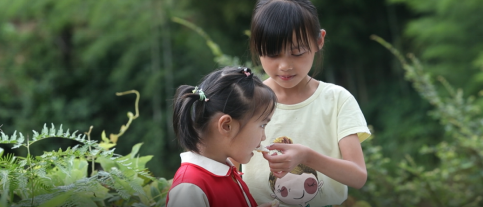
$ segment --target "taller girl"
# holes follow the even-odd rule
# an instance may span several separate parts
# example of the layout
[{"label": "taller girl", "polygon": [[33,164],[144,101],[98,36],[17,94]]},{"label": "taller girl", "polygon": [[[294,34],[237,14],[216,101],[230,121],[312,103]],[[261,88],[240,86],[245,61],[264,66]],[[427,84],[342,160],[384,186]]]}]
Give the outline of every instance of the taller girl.
[{"label": "taller girl", "polygon": [[[274,143],[268,149],[281,151],[278,155],[271,153],[256,154],[251,162],[242,166],[243,178],[258,203],[266,203],[276,198],[281,201],[281,206],[324,206],[341,204],[347,197],[348,187],[361,188],[365,183],[368,176],[360,143],[371,135],[361,109],[353,95],[341,86],[317,80],[308,75],[312,67],[315,57],[320,60],[326,31],[320,28],[316,7],[309,0],[258,0],[252,17],[250,47],[255,63],[260,63],[269,77],[263,82],[274,91],[278,99],[277,107],[270,123],[266,128],[266,140],[261,144],[270,145],[276,138],[284,136],[290,137],[294,144]],[[304,171],[294,170],[301,164],[316,171],[317,176]],[[316,66],[314,72],[321,68]]]}]

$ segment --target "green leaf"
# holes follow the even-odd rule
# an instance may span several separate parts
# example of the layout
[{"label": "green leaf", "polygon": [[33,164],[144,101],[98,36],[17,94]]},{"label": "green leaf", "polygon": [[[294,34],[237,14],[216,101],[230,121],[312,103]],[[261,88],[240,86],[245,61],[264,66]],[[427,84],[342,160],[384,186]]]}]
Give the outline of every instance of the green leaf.
[{"label": "green leaf", "polygon": [[150,188],[150,194],[153,199],[154,197],[154,199],[157,203],[161,198],[160,194],[161,194],[160,190],[154,186],[151,185]]},{"label": "green leaf", "polygon": [[98,157],[96,160],[96,163],[99,163],[104,170],[104,171],[109,172],[110,172],[111,168],[116,167],[117,167],[117,165],[115,161],[107,158],[102,157]]},{"label": "green leaf", "polygon": [[91,200],[95,197],[104,199],[109,197],[109,193],[108,195],[109,190],[110,189],[108,189],[100,184],[101,183],[96,183],[96,184],[90,187],[89,188],[89,192],[83,192],[81,196],[85,198],[85,200]]},{"label": "green leaf", "polygon": [[103,130],[101,136],[103,141],[107,143],[111,142],[110,141],[107,137],[105,131],[106,130]]},{"label": "green leaf", "polygon": [[103,142],[98,144],[100,145],[99,146],[102,148],[107,150],[115,146],[116,146],[116,144],[112,144]]},{"label": "green leaf", "polygon": [[66,202],[71,196],[74,193],[70,191],[67,192],[63,193],[41,204],[39,207],[47,207],[60,206]]},{"label": "green leaf", "polygon": [[153,157],[152,155],[150,155],[146,156],[140,157],[136,159],[135,164],[136,169],[137,169],[141,170],[146,168],[146,163],[150,161]]},{"label": "green leaf", "polygon": [[132,148],[132,150],[130,154],[128,155],[127,156],[127,157],[134,158],[135,158],[136,154],[138,153],[140,148],[143,144],[144,143],[137,143],[139,144],[135,144]]},{"label": "green leaf", "polygon": [[[71,176],[70,174],[71,180],[69,181],[73,181],[72,183],[83,178],[87,177],[88,162],[86,160],[82,159],[74,159],[72,167]],[[65,184],[69,184],[71,183],[67,183]]]},{"label": "green leaf", "polygon": [[159,178],[158,181],[158,189],[162,191],[163,190],[166,188],[169,188],[170,186],[170,182],[168,181],[164,178]]}]

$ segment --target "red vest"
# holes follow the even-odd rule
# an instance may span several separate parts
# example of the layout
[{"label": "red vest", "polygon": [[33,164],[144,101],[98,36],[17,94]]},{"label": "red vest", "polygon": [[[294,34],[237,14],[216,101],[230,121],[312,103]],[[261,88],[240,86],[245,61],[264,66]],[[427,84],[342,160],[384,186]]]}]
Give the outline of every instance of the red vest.
[{"label": "red vest", "polygon": [[[228,206],[233,207],[247,207],[248,205],[244,195],[238,183],[233,180],[234,177],[241,185],[250,202],[252,207],[256,207],[257,204],[251,195],[246,184],[241,178],[234,166],[231,167],[226,176],[218,176],[197,165],[190,163],[182,163],[180,167],[177,171],[173,179],[171,189],[182,183],[190,183],[195,185],[202,189],[209,201],[210,207],[224,207]],[[165,204],[168,205],[169,199],[169,193]],[[185,195],[188,200],[190,195]]]}]

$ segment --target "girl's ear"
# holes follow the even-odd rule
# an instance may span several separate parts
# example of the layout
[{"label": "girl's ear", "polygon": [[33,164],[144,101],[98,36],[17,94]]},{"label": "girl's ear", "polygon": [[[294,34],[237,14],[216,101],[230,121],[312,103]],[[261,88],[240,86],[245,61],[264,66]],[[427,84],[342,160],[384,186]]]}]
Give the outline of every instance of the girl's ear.
[{"label": "girl's ear", "polygon": [[326,31],[323,29],[321,29],[320,32],[320,36],[317,41],[317,44],[320,51],[323,48],[325,36],[326,35]]},{"label": "girl's ear", "polygon": [[230,136],[233,130],[233,126],[234,122],[233,118],[229,115],[225,114],[226,115],[222,115],[218,120],[217,126],[218,128],[218,132],[224,136]]}]

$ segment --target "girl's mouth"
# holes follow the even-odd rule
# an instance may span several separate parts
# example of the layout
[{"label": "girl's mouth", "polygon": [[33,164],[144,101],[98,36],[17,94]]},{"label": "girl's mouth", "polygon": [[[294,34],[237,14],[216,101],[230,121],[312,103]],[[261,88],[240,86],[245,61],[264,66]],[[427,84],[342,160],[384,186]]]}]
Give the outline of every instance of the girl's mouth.
[{"label": "girl's mouth", "polygon": [[269,150],[264,146],[260,144],[254,151],[261,152],[269,152]]},{"label": "girl's mouth", "polygon": [[295,75],[291,75],[289,76],[280,76],[279,75],[280,79],[285,80],[289,80],[293,78],[294,76]]}]

